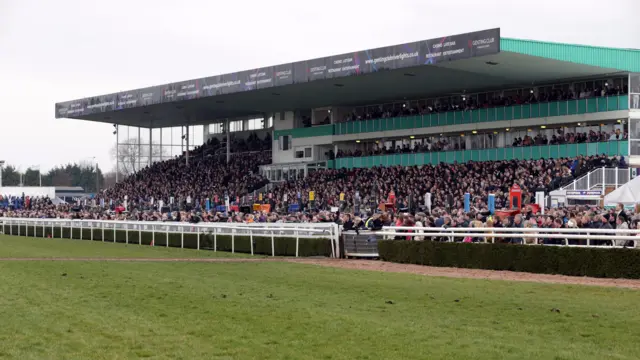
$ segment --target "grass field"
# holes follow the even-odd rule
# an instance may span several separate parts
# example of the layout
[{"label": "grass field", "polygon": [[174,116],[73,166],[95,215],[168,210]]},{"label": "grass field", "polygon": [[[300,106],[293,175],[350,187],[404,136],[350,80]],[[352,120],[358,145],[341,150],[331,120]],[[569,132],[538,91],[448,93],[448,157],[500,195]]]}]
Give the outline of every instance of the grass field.
[{"label": "grass field", "polygon": [[249,257],[249,255],[225,252],[201,251],[190,249],[184,249],[121,244],[117,243],[63,239],[51,239],[15,237],[0,235],[0,258],[71,258],[75,257],[90,258],[194,258],[204,258],[219,257],[226,258]]},{"label": "grass field", "polygon": [[[639,359],[640,313],[637,309],[640,292],[623,289],[424,277],[406,274],[357,271],[279,262],[223,263],[142,263],[95,261],[74,262],[56,261],[0,261],[0,359],[120,359],[141,358],[164,359]],[[74,241],[0,237],[0,257],[178,257],[182,252],[119,245]],[[187,257],[225,255],[205,252],[189,252]]]}]

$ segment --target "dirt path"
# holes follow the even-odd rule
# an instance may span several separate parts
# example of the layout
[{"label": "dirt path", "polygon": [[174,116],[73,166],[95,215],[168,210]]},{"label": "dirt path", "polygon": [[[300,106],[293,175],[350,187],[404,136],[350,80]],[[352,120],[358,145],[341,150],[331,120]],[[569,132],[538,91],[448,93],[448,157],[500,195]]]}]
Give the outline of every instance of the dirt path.
[{"label": "dirt path", "polygon": [[459,278],[467,278],[532,282],[585,285],[640,289],[640,280],[624,279],[610,279],[556,275],[539,274],[505,271],[470,269],[437,267],[433,267],[418,265],[402,264],[371,260],[306,259],[293,259],[288,261],[292,262],[351,269],[391,272],[408,273],[420,275]]},{"label": "dirt path", "polygon": [[640,280],[622,279],[609,279],[525,273],[517,272],[470,269],[434,267],[417,265],[401,264],[372,260],[315,259],[269,258],[161,258],[155,259],[151,258],[0,258],[0,261],[107,261],[130,262],[190,262],[213,263],[272,262],[285,262],[350,269],[403,273],[408,273],[427,276],[433,276],[457,278],[467,278],[497,280],[583,285],[640,289]]}]

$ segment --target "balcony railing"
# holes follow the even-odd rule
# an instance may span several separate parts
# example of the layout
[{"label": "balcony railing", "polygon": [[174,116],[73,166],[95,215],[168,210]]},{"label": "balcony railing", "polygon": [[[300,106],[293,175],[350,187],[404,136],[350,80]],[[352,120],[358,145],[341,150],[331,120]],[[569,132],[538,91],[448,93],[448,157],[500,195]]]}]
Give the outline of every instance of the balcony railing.
[{"label": "balcony railing", "polygon": [[328,162],[329,168],[368,168],[376,166],[396,166],[435,165],[443,162],[447,163],[475,161],[491,161],[540,159],[545,158],[572,158],[581,155],[588,156],[604,154],[608,156],[628,156],[628,141],[616,141],[570,144],[499,148],[418,153],[393,154],[358,157],[339,158]]}]

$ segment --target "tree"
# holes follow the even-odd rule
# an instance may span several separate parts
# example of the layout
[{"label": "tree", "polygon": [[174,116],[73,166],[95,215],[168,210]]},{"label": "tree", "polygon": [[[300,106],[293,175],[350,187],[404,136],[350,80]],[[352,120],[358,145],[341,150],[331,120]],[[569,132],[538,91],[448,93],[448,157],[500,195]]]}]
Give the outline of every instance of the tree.
[{"label": "tree", "polygon": [[40,171],[39,169],[35,169],[30,167],[25,172],[23,176],[23,185],[26,186],[40,186]]},{"label": "tree", "polygon": [[20,174],[15,167],[10,165],[7,165],[2,168],[2,186],[19,186],[20,182]]},{"label": "tree", "polygon": [[[83,188],[85,192],[96,192],[100,189],[103,189],[105,185],[105,180],[101,170],[90,162],[83,162],[79,164],[70,164],[55,167],[46,173],[42,173],[42,186],[78,186]],[[8,165],[3,169],[3,186],[19,186],[20,182],[20,173],[14,166]],[[40,170],[37,168],[28,168],[22,175],[23,186],[40,186]]]},{"label": "tree", "polygon": [[72,179],[70,175],[66,172],[64,171],[60,171],[53,173],[51,176],[51,185],[54,186],[68,186],[66,187],[72,186]]},{"label": "tree", "polygon": [[[133,174],[140,170],[148,165],[149,145],[139,144],[138,139],[136,138],[130,138],[113,147],[111,151],[111,156],[118,164],[118,171],[126,176]],[[154,142],[152,146],[152,158],[156,158],[167,157],[168,155],[165,147],[160,146],[158,143]]]}]

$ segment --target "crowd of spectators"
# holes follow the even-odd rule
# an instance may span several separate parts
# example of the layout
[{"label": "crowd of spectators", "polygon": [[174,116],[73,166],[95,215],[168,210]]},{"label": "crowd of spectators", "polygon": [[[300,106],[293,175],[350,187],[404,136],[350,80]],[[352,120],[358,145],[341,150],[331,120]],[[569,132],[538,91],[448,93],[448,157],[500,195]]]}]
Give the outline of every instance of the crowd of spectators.
[{"label": "crowd of spectators", "polygon": [[549,145],[572,144],[578,143],[601,142],[627,140],[628,138],[628,134],[625,129],[623,134],[620,129],[616,129],[613,133],[609,133],[602,131],[589,130],[589,132],[575,133],[565,133],[561,130],[557,130],[557,133],[552,135],[551,140],[545,134],[538,134],[533,137],[527,135],[523,138],[521,137],[514,139],[512,146],[515,147],[528,146]]},{"label": "crowd of spectators", "polygon": [[[260,139],[255,132],[250,134],[246,139],[232,137],[230,143],[230,152],[235,153],[270,151],[272,144],[271,134],[268,131],[264,139]],[[190,155],[193,158],[216,157],[221,158],[226,156],[226,140],[221,141],[216,137],[211,137],[202,145],[195,148]]]},{"label": "crowd of spectators", "polygon": [[[310,209],[327,210],[338,208],[340,212],[355,213],[367,209],[374,210],[382,203],[387,203],[389,194],[394,193],[394,208],[414,211],[427,203],[426,194],[430,194],[428,207],[456,211],[463,208],[464,193],[470,193],[472,206],[486,209],[489,194],[495,194],[495,209],[507,208],[509,190],[514,183],[522,188],[524,205],[533,203],[537,191],[548,193],[599,167],[626,166],[624,158],[600,156],[580,156],[573,159],[550,159],[474,162],[404,167],[398,166],[314,171],[304,178],[279,184],[265,194],[263,202],[268,203],[275,214],[288,214],[290,205],[295,204],[303,211]],[[225,196],[229,196],[231,204],[237,203],[237,199],[268,183],[254,171],[250,171],[250,167],[269,162],[268,153],[256,153],[234,157],[229,164],[207,157],[188,166],[179,159],[158,163],[126,179],[104,193],[104,197],[93,199],[97,206],[101,200],[104,207],[112,211],[127,197],[127,209],[138,210],[141,218],[147,217],[160,207],[160,201],[176,210],[184,210],[205,213],[205,198],[211,202],[208,210],[224,203]],[[28,209],[15,209],[13,215],[31,217],[66,217],[75,212],[69,205],[55,205],[50,201],[40,201],[33,199]],[[96,210],[83,206],[83,218],[87,216],[97,219],[112,218],[109,211]],[[312,205],[308,195],[311,190],[316,194]]]},{"label": "crowd of spectators", "polygon": [[[617,230],[639,229],[640,236],[640,215],[626,211],[621,204],[609,210],[597,207],[581,206],[562,208],[550,209],[544,214],[534,214],[531,206],[526,206],[522,212],[511,217],[504,217],[492,216],[487,209],[474,209],[467,213],[460,209],[449,210],[438,208],[431,212],[401,213],[380,212],[361,217],[343,213],[340,220],[345,230],[355,231],[380,229],[385,226],[448,228],[478,228],[485,232],[492,232],[487,228],[493,228],[497,231],[501,228],[532,228],[541,230],[531,232],[536,236],[530,237],[518,237],[517,233],[512,237],[442,237],[431,237],[421,229],[399,231],[413,234],[409,236],[401,235],[394,237],[399,240],[414,240],[418,241],[427,240],[463,242],[481,242],[526,244],[543,244],[554,245],[568,243],[574,245],[585,245],[587,240],[580,240],[545,237],[545,229],[585,229],[585,235],[591,229],[599,229],[612,230],[608,235],[615,235]],[[635,246],[629,240],[592,240],[593,245]],[[627,236],[630,234],[619,234]]]},{"label": "crowd of spectators", "polygon": [[[457,150],[466,150],[466,141],[450,142],[445,138],[441,138],[434,140],[426,138],[422,143],[416,142],[412,147],[408,143],[394,147],[388,147],[384,145],[378,145],[369,150],[355,149],[344,150],[339,148],[337,154],[331,150],[326,154],[330,159],[352,157],[374,156],[379,155],[411,153],[422,153]],[[553,145],[611,141],[628,140],[628,132],[622,133],[618,128],[616,131],[610,134],[603,131],[597,131],[592,130],[587,133],[565,133],[561,130],[557,130],[556,134],[552,135],[550,139],[544,134],[538,134],[534,136],[517,137],[513,139],[512,147],[523,147],[545,145]],[[489,138],[494,135],[486,134]]]},{"label": "crowd of spectators", "polygon": [[[41,218],[53,218],[75,220],[122,220],[188,223],[212,223],[223,222],[246,223],[336,223],[342,225],[345,231],[379,230],[385,226],[420,227],[443,228],[477,228],[483,232],[490,232],[489,236],[465,237],[434,237],[420,229],[397,231],[401,233],[410,233],[414,235],[397,235],[396,239],[421,241],[425,240],[467,242],[484,242],[526,244],[545,244],[552,245],[568,243],[575,245],[585,245],[585,240],[562,239],[545,237],[545,229],[585,229],[585,233],[590,229],[599,229],[612,230],[610,235],[616,234],[616,230],[638,229],[640,234],[640,215],[626,210],[620,205],[608,210],[594,206],[577,206],[549,209],[544,214],[534,213],[532,206],[526,205],[521,213],[510,217],[493,216],[486,207],[481,208],[473,207],[468,213],[460,208],[436,207],[430,212],[421,210],[413,211],[384,211],[368,209],[356,213],[348,212],[319,210],[291,213],[256,211],[241,212],[237,211],[223,212],[214,210],[206,211],[199,206],[189,209],[175,209],[166,211],[134,209],[127,211],[119,207],[103,208],[95,206],[63,204],[55,206],[48,197],[31,200],[27,207],[20,209],[0,208],[0,217]],[[492,237],[490,228],[498,229],[503,228],[532,228],[541,230],[533,232],[534,237],[518,237],[517,233],[512,237]],[[591,245],[635,246],[631,242],[624,240],[592,240]]]},{"label": "crowd of spectators", "polygon": [[432,114],[453,111],[465,111],[497,107],[541,103],[565,100],[569,100],[620,95],[627,92],[626,87],[615,86],[600,86],[596,88],[585,88],[577,91],[569,89],[564,90],[558,89],[553,89],[546,91],[535,92],[531,90],[527,92],[523,90],[519,94],[509,96],[499,95],[485,101],[480,101],[474,96],[462,96],[455,98],[436,99],[432,104],[418,105],[414,103],[406,103],[401,106],[386,107],[382,105],[377,108],[370,108],[360,111],[354,110],[336,122],[345,122],[397,117]]},{"label": "crowd of spectators", "polygon": [[156,163],[137,172],[104,192],[100,197],[106,202],[113,200],[122,201],[127,197],[131,205],[143,207],[150,207],[155,202],[162,201],[167,204],[174,200],[191,198],[193,202],[216,197],[222,199],[226,196],[233,198],[246,194],[262,187],[269,182],[259,174],[259,165],[271,164],[271,151],[264,151],[271,142],[270,136],[261,141],[256,135],[252,134],[245,140],[234,140],[231,145],[231,151],[232,155],[229,162],[226,161],[226,143],[221,143],[214,137],[206,143],[192,152],[188,165],[185,158],[186,154],[171,160]]},{"label": "crowd of spectators", "polygon": [[[290,181],[282,184],[273,190],[274,197],[278,202],[275,207],[283,206],[283,198],[296,199],[297,193],[302,195],[302,203],[308,202],[307,195],[309,191],[314,191],[316,196],[315,203],[316,208],[328,208],[338,206],[349,211],[355,208],[356,192],[360,197],[360,204],[378,204],[386,201],[388,194],[393,190],[399,208],[410,208],[425,202],[425,193],[431,193],[432,206],[453,209],[461,209],[464,193],[470,193],[474,203],[478,207],[486,206],[487,197],[490,192],[496,195],[496,208],[501,208],[506,205],[509,189],[516,182],[523,190],[523,200],[524,204],[532,202],[536,191],[548,192],[568,183],[597,167],[608,167],[625,164],[624,158],[611,158],[603,156],[580,156],[574,159],[551,159],[475,162],[404,167],[400,166],[317,171],[302,179]],[[344,193],[345,201],[340,201],[340,193]]]}]

